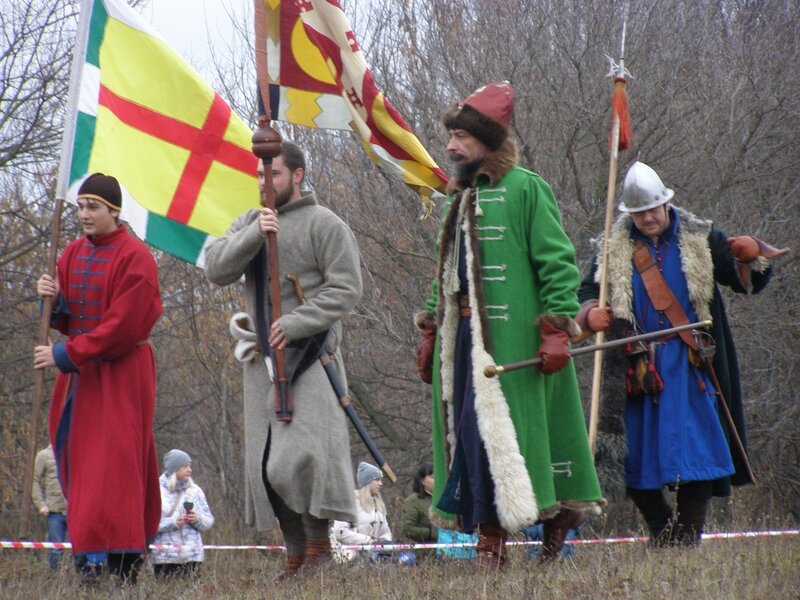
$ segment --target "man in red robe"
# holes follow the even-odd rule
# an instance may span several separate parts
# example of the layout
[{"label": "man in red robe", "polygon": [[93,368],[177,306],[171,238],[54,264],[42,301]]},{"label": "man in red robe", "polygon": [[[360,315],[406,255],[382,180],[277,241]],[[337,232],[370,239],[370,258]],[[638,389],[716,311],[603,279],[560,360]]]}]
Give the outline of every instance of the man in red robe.
[{"label": "man in red robe", "polygon": [[80,568],[88,554],[106,552],[109,572],[134,583],[149,539],[156,535],[161,512],[158,465],[153,432],[156,375],[154,359],[148,336],[162,311],[156,264],[147,247],[118,222],[122,196],[117,179],[95,172],[81,185],[78,195],[78,215],[85,236],[69,244],[58,261],[58,279],[43,274],[36,285],[39,296],[54,298],[51,325],[69,339],[34,349],[34,368],[58,367],[59,371],[51,401],[49,429],[63,491],[69,504],[68,523],[76,564]]}]

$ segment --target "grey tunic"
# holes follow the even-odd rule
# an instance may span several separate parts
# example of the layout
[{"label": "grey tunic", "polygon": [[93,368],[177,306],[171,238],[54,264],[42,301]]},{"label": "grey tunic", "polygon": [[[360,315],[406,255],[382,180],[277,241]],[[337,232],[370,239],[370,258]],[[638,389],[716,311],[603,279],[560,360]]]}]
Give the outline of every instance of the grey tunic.
[{"label": "grey tunic", "polygon": [[[298,513],[309,513],[318,518],[355,521],[356,511],[352,491],[355,486],[352,471],[346,418],[319,362],[315,361],[292,386],[294,416],[290,423],[277,422],[274,412],[274,394],[263,359],[258,354],[254,360],[244,364],[244,400],[246,475],[246,520],[261,530],[271,529],[274,520],[262,479],[262,468],[268,436],[271,430],[270,446],[266,460],[266,475],[269,483],[290,509]],[[341,378],[346,378],[338,346],[341,336],[341,319],[360,301],[362,290],[359,255],[355,239],[348,226],[331,211],[318,205],[312,192],[304,192],[303,197],[278,209],[280,231],[278,237],[282,316],[279,321],[289,343],[329,329],[328,347]],[[237,218],[225,236],[209,244],[206,255],[206,275],[214,284],[227,285],[238,281],[265,242],[258,227],[259,210],[253,209]],[[284,278],[289,272],[297,276],[305,292],[306,304],[300,306],[292,284]],[[253,281],[246,276],[246,308],[251,317],[255,315]],[[286,348],[286,362],[290,372],[298,357],[300,349]]]}]

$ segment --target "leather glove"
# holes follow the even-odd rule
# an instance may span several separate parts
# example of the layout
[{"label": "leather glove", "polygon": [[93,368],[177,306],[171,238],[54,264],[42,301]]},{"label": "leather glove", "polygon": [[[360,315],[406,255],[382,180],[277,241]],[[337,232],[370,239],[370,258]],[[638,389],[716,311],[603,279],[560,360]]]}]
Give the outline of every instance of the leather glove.
[{"label": "leather glove", "polygon": [[736,236],[727,238],[727,240],[734,258],[741,262],[746,263],[753,261],[760,256],[761,252],[758,242],[753,238],[749,236]]},{"label": "leather glove", "polygon": [[422,381],[428,384],[432,383],[432,370],[435,341],[437,328],[433,323],[426,323],[422,329],[422,337],[418,345],[416,358],[418,371]]},{"label": "leather glove", "polygon": [[569,350],[570,352],[569,339],[567,333],[558,328],[553,324],[543,320],[540,325],[541,342],[537,357],[542,359],[541,365],[537,365],[537,370],[544,374],[552,374],[558,372],[566,366],[570,359]]},{"label": "leather glove", "polygon": [[587,315],[586,322],[591,331],[596,332],[604,331],[610,326],[613,319],[613,313],[610,307],[604,307],[594,306],[589,311]]}]

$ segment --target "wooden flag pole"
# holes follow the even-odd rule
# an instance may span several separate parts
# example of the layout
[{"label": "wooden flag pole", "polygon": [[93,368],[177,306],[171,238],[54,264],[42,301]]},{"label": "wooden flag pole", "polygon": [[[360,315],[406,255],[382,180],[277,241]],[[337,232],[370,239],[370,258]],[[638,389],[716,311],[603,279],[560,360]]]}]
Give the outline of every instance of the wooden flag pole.
[{"label": "wooden flag pole", "polygon": [[[598,306],[604,308],[607,304],[608,282],[607,272],[608,260],[608,239],[610,234],[615,201],[615,191],[621,131],[626,130],[625,148],[630,144],[630,127],[622,121],[627,119],[627,114],[622,114],[620,106],[624,92],[625,76],[624,57],[627,10],[627,5],[623,21],[620,61],[616,70],[614,84],[615,88],[612,106],[612,125],[610,145],[610,161],[608,175],[604,231],[599,266],[601,279]],[[591,450],[594,454],[597,434],[603,361],[604,352],[600,351],[595,354],[592,382],[588,435]],[[595,345],[604,344],[605,333],[601,331],[596,334]],[[627,100],[624,104],[627,111]]]},{"label": "wooden flag pole", "polygon": [[[268,84],[265,9],[263,0],[254,0],[255,51],[258,87],[264,110],[258,121],[259,126],[254,133],[252,140],[254,154],[263,161],[265,182],[261,191],[262,204],[275,212],[274,193],[272,183],[272,160],[281,152],[281,136],[270,124],[271,109]],[[292,420],[292,406],[290,385],[286,375],[284,350],[276,348],[271,351],[274,365],[275,409],[278,421],[288,422]],[[281,317],[281,299],[277,236],[275,232],[268,232],[267,237],[267,250],[270,278],[269,288],[271,304],[270,322],[274,322]]]},{"label": "wooden flag pole", "polygon": [[[35,458],[37,451],[39,424],[44,387],[45,369],[35,369],[35,386],[32,407],[24,485],[23,501],[20,522],[19,535],[21,539],[29,536],[30,513],[32,497],[33,475]],[[50,244],[48,260],[48,272],[55,280],[57,276],[56,265],[63,199],[57,197],[51,227]],[[50,319],[55,298],[48,296],[44,298],[37,345],[48,345],[49,340]]]}]

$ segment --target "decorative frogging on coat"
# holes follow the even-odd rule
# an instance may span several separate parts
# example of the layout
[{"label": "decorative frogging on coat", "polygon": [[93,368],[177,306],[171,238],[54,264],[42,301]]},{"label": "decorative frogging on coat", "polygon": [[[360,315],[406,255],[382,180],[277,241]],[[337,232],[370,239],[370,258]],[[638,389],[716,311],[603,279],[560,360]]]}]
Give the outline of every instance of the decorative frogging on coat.
[{"label": "decorative frogging on coat", "polygon": [[[471,307],[482,307],[471,311],[473,382],[476,394],[475,403],[479,431],[489,459],[491,475],[495,488],[495,500],[498,516],[503,527],[510,531],[516,531],[538,519],[538,507],[532,484],[519,445],[507,402],[502,391],[499,379],[484,377],[483,372],[486,367],[494,364],[487,320],[490,316],[483,298],[483,269],[474,249],[479,248],[481,230],[477,223],[480,199],[475,189],[466,187],[453,201],[443,226],[440,241],[440,255],[445,257],[440,266],[439,281],[447,281],[450,273],[458,268],[454,263],[451,242],[458,238],[454,234],[455,228],[460,227],[465,238],[467,269],[469,280],[469,302]],[[441,288],[437,310],[441,331],[441,366],[442,397],[447,409],[447,440],[451,449],[455,447],[453,412],[453,377],[456,331],[460,314],[456,296]],[[499,151],[490,155],[482,166],[480,174],[488,175],[493,185],[517,163],[516,144],[508,139]],[[498,195],[499,189],[493,187],[490,201],[506,201]],[[452,185],[450,192],[456,191],[456,185]]]}]

